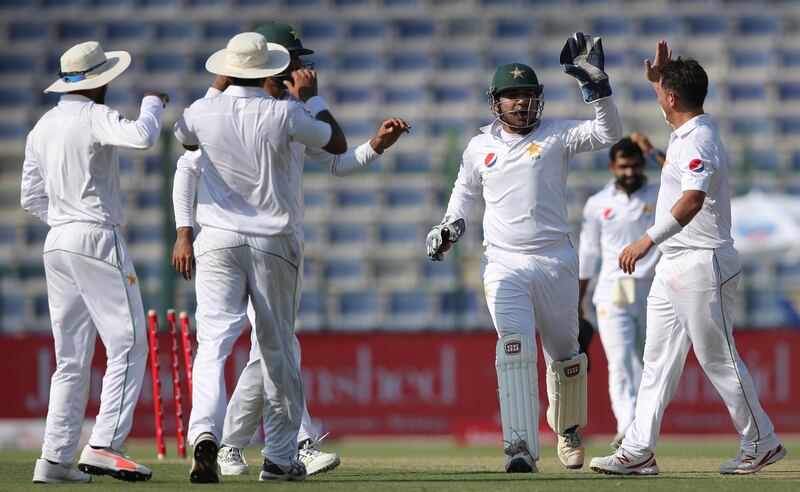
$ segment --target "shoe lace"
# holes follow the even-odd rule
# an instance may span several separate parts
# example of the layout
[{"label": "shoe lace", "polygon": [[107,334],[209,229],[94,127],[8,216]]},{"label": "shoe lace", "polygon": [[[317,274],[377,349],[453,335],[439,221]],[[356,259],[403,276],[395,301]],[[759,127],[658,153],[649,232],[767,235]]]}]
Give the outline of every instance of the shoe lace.
[{"label": "shoe lace", "polygon": [[318,436],[313,439],[310,439],[305,442],[300,450],[300,452],[311,456],[316,457],[323,453],[315,447],[320,443],[327,437],[329,433],[326,433],[320,437]]},{"label": "shoe lace", "polygon": [[242,461],[242,456],[241,451],[239,448],[235,447],[229,447],[228,452],[226,456],[226,459],[230,461]]}]

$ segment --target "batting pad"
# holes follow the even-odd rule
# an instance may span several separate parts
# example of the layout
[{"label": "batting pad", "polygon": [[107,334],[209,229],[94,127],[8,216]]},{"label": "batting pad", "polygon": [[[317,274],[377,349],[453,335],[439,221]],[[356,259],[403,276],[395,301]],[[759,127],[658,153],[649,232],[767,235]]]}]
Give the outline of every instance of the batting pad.
[{"label": "batting pad", "polygon": [[538,419],[539,411],[536,354],[527,336],[513,334],[501,337],[496,344],[496,366],[498,381],[498,395],[500,404],[505,452],[509,457],[527,449],[533,460],[538,460]]},{"label": "batting pad", "polygon": [[587,356],[581,352],[577,357],[564,361],[555,362],[549,365],[546,372],[546,380],[549,405],[547,412],[547,421],[553,431],[560,435],[565,431],[576,425],[580,427],[586,426],[588,420],[587,413]]}]

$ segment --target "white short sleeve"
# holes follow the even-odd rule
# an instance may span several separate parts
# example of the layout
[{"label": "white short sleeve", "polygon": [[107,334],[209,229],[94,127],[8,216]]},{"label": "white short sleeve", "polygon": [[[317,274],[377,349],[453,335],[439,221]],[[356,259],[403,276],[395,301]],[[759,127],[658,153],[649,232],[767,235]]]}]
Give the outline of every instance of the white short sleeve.
[{"label": "white short sleeve", "polygon": [[693,142],[685,142],[681,149],[678,165],[681,175],[681,191],[695,190],[707,192],[710,184],[711,178],[718,164],[718,158],[712,152]]},{"label": "white short sleeve", "polygon": [[177,140],[184,145],[196,146],[200,144],[195,134],[191,124],[191,113],[192,107],[191,107],[185,109],[183,113],[174,126],[174,133]]},{"label": "white short sleeve", "polygon": [[332,132],[330,125],[314,118],[311,115],[304,107],[296,103],[289,103],[288,108],[289,136],[292,141],[296,141],[305,145],[308,147],[319,148],[325,147],[329,142],[331,138]]}]

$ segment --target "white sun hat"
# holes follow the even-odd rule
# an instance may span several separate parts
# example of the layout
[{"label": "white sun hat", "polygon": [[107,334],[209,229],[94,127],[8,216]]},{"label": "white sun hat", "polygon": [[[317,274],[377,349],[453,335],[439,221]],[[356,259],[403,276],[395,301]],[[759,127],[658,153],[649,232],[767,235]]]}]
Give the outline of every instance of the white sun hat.
[{"label": "white sun hat", "polygon": [[229,41],[226,48],[215,53],[209,57],[206,63],[206,70],[214,74],[245,79],[255,79],[273,76],[282,72],[290,64],[290,56],[288,50],[279,44],[267,42],[266,38],[260,34],[253,32],[244,32],[236,35]]},{"label": "white sun hat", "polygon": [[60,59],[60,66],[59,79],[43,91],[47,93],[53,92],[62,93],[97,88],[108,83],[127,69],[131,62],[131,57],[129,53],[124,51],[115,51],[105,52],[97,41],[88,41],[74,46],[65,52]]}]

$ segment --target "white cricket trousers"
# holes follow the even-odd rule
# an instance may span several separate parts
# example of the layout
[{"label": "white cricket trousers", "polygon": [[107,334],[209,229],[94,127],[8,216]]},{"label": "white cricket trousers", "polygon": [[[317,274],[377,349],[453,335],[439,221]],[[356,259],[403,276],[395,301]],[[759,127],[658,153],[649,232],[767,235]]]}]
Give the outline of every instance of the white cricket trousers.
[{"label": "white cricket trousers", "polygon": [[298,235],[257,236],[204,227],[195,241],[197,310],[196,314],[198,350],[194,362],[193,406],[190,418],[188,437],[193,444],[201,433],[209,432],[221,440],[227,399],[224,377],[225,362],[242,330],[248,299],[255,308],[254,327],[261,351],[261,366],[266,403],[264,414],[264,429],[267,436],[263,456],[280,465],[288,466],[297,453],[297,439],[304,403],[300,373],[296,365],[293,345],[294,327],[302,253],[302,243]]},{"label": "white cricket trousers", "polygon": [[657,265],[655,278],[648,299],[647,328],[644,358],[644,368],[637,402],[635,418],[622,445],[627,450],[637,453],[654,453],[664,412],[675,393],[688,351],[692,345],[699,363],[726,405],[741,440],[741,449],[753,452],[767,451],[779,443],[770,420],[760,405],[752,378],[737,352],[732,332],[731,312],[741,269],[738,252],[732,247],[714,250],[690,250],[670,258],[663,256]]},{"label": "white cricket trousers", "polygon": [[51,380],[50,397],[41,458],[56,462],[72,464],[77,449],[90,388],[90,372],[97,333],[105,346],[107,362],[100,398],[100,407],[89,442],[93,446],[121,448],[131,428],[134,410],[141,388],[148,354],[144,312],[136,274],[124,240],[116,227],[87,223],[72,223],[51,228],[46,238],[43,255],[47,283],[49,308],[54,340],[56,368]]},{"label": "white cricket trousers", "polygon": [[[262,418],[264,409],[264,389],[262,372],[260,366],[261,355],[255,331],[252,331],[250,357],[247,364],[239,378],[235,389],[228,404],[224,423],[223,436],[221,441],[223,445],[240,448],[246,447],[251,440]],[[308,439],[314,439],[314,430],[311,419],[304,401],[303,414],[298,436],[298,443]],[[299,371],[301,366],[301,353],[299,341],[295,335],[293,339],[295,362]],[[248,318],[254,316],[253,307],[248,305]]]},{"label": "white cricket trousers", "polygon": [[538,331],[546,363],[571,359],[579,354],[577,309],[578,303],[578,256],[566,238],[561,244],[535,254],[515,253],[488,246],[484,255],[482,274],[488,308],[499,337],[511,334],[525,334],[531,342],[531,348],[536,356],[536,332]]},{"label": "white cricket trousers", "polygon": [[594,299],[596,307],[598,331],[607,360],[608,372],[608,388],[611,405],[617,424],[617,434],[625,434],[634,418],[637,396],[643,368],[643,355],[646,331],[647,299],[652,283],[653,278],[635,279],[635,302],[627,305],[618,305],[611,301],[610,295],[612,282],[598,282]]}]

